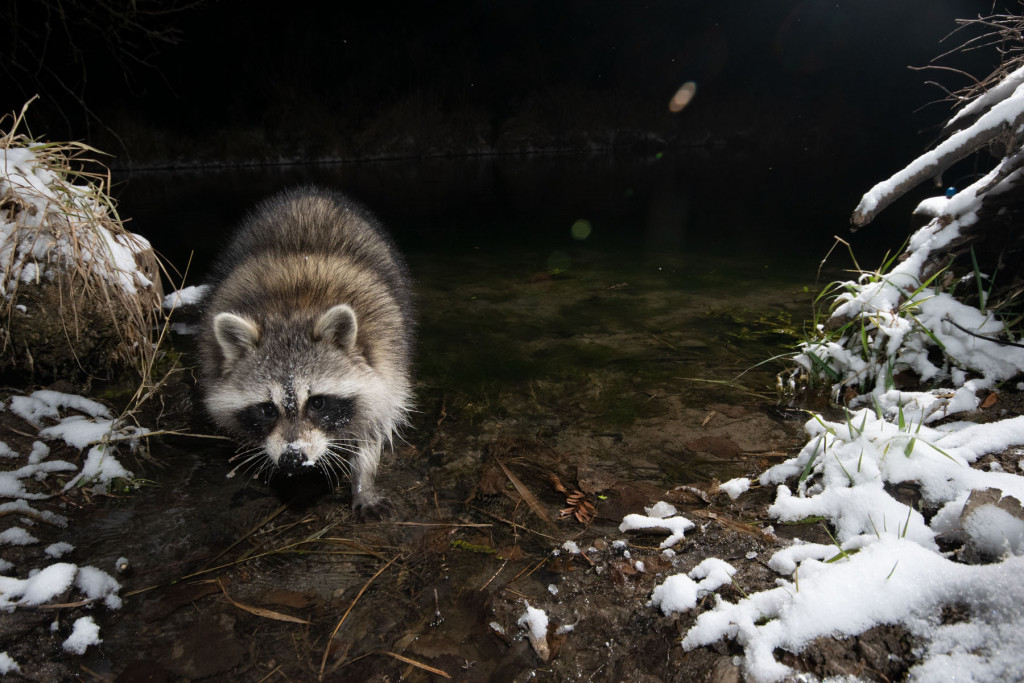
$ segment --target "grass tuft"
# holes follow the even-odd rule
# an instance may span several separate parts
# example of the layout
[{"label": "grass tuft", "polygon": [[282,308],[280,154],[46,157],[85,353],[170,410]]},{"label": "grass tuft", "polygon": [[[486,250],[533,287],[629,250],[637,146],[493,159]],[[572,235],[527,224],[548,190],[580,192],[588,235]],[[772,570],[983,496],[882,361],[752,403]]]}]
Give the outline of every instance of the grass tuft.
[{"label": "grass tuft", "polygon": [[4,322],[0,331],[0,367],[33,377],[109,379],[112,373],[131,369],[147,384],[160,351],[155,339],[164,317],[160,310],[163,267],[145,239],[126,230],[110,195],[110,173],[97,159],[102,153],[80,142],[46,142],[35,139],[26,131],[25,114],[31,100],[18,113],[0,117],[0,295],[0,315]]}]

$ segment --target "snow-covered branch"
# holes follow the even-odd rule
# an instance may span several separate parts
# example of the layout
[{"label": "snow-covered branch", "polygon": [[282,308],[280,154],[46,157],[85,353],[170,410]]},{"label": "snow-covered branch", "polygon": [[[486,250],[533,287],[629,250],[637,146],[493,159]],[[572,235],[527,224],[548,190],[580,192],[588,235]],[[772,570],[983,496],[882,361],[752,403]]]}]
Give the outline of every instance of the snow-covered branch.
[{"label": "snow-covered branch", "polygon": [[[953,134],[933,150],[923,155],[885,181],[878,183],[865,194],[855,209],[851,218],[853,230],[869,223],[886,207],[925,180],[938,176],[954,164],[1006,134],[1016,137],[1008,153],[1015,152],[1019,143],[1016,138],[1024,129],[1024,75],[1019,69],[997,86],[973,102],[951,121],[949,126],[967,111],[972,115],[988,107],[986,111],[970,126]],[[1009,81],[1016,84],[1012,90],[1001,87]]]}]

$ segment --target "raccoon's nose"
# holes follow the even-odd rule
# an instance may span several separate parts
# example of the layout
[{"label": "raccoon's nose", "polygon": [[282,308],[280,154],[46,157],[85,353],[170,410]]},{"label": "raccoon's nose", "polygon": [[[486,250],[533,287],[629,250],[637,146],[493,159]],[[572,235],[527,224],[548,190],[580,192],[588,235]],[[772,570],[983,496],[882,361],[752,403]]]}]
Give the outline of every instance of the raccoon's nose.
[{"label": "raccoon's nose", "polygon": [[294,471],[304,464],[305,460],[305,455],[297,448],[290,446],[282,452],[278,462],[279,467],[287,471]]}]

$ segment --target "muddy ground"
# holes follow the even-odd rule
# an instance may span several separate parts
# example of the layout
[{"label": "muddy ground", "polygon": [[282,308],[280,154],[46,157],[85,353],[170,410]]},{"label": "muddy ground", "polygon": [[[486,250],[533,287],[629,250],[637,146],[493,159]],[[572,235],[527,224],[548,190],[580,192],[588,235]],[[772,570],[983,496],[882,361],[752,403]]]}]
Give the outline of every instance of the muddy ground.
[{"label": "muddy ground", "polygon": [[[74,519],[68,530],[34,526],[40,544],[3,550],[18,568],[46,565],[41,548],[59,539],[76,545],[67,560],[113,572],[121,556],[130,562],[118,575],[124,606],[114,612],[97,605],[57,604],[0,614],[0,643],[30,680],[459,681],[738,681],[741,677],[733,641],[687,652],[678,644],[711,597],[689,613],[667,617],[648,603],[654,586],[714,555],[737,567],[734,583],[717,591],[725,601],[775,586],[767,560],[792,537],[829,542],[818,525],[771,525],[764,514],[773,492],[755,487],[735,501],[717,490],[717,481],[759,473],[802,447],[802,414],[780,408],[770,390],[774,370],[767,367],[736,375],[793,343],[792,319],[806,299],[792,281],[722,284],[717,274],[679,288],[670,279],[694,276],[660,268],[619,279],[596,267],[567,274],[548,270],[499,273],[489,286],[467,290],[464,283],[484,280],[469,265],[437,275],[421,264],[421,308],[433,313],[421,326],[418,405],[413,427],[382,467],[380,482],[397,507],[394,518],[365,524],[352,519],[347,490],[328,491],[322,482],[229,479],[231,446],[221,441],[173,435],[152,439],[146,456],[124,456],[139,478],[133,490],[97,495],[81,490],[40,503]],[[880,628],[844,642],[821,638],[799,655],[779,653],[788,664],[820,676],[855,674],[870,680],[895,680],[913,663],[913,643],[900,628]],[[180,374],[138,419],[149,427],[207,433],[188,372]],[[660,500],[670,502],[697,524],[667,557],[658,546],[665,536],[619,532],[622,517]],[[60,650],[73,620],[87,613],[100,625],[103,644],[78,657]],[[519,622],[528,603],[550,616],[546,654],[531,644]],[[10,447],[27,454],[36,435],[8,411],[0,414]],[[79,455],[53,443],[53,458],[74,459]],[[40,490],[57,491],[60,480],[39,481]],[[560,550],[571,539],[583,552]],[[188,339],[178,341],[187,364]]]}]

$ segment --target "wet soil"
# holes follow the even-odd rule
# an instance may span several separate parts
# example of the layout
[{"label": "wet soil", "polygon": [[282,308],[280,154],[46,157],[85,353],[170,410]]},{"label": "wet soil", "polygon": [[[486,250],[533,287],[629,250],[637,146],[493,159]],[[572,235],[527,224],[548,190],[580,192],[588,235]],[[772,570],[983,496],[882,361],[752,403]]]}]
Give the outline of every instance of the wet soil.
[{"label": "wet soil", "polygon": [[[31,680],[181,681],[185,680],[310,681],[462,680],[735,681],[741,678],[732,641],[685,653],[678,643],[712,596],[690,613],[668,617],[648,604],[652,590],[670,574],[688,571],[709,556],[725,559],[738,569],[733,584],[717,592],[727,601],[773,586],[776,576],[765,564],[775,550],[794,536],[827,543],[825,532],[813,525],[771,528],[764,514],[773,492],[755,487],[735,501],[717,489],[718,481],[759,472],[802,447],[801,420],[774,405],[774,366],[755,364],[791,347],[808,301],[798,276],[743,272],[705,259],[639,259],[628,267],[582,253],[528,255],[505,261],[471,259],[442,268],[411,258],[420,286],[419,411],[410,430],[381,468],[380,483],[396,505],[395,517],[377,523],[354,520],[347,490],[328,491],[322,482],[229,479],[231,446],[222,442],[181,436],[152,439],[148,458],[128,463],[141,479],[133,490],[97,496],[80,491],[45,502],[73,519],[69,529],[36,528],[41,543],[5,553],[19,567],[45,565],[40,549],[58,539],[76,545],[68,560],[113,572],[121,557],[122,609],[71,604],[19,609],[0,618],[0,643]],[[885,627],[846,642],[829,640],[788,658],[787,664],[822,675],[854,674],[881,681],[896,678],[912,663],[911,644],[901,629]],[[667,554],[658,546],[665,536],[619,532],[621,518],[660,500],[669,501],[698,525]],[[187,372],[139,417],[147,426],[206,432]],[[59,647],[74,620],[87,613],[96,618],[104,642],[77,658]],[[518,624],[528,604],[548,613],[548,637],[539,648]],[[0,413],[11,447],[26,454],[35,435],[8,413]],[[76,458],[52,443],[54,457]],[[561,548],[572,539],[580,553]],[[188,339],[177,343],[188,359]]]}]

